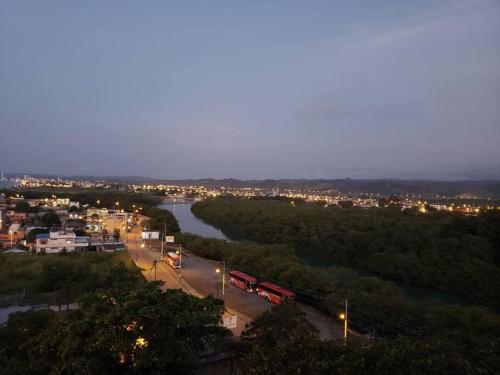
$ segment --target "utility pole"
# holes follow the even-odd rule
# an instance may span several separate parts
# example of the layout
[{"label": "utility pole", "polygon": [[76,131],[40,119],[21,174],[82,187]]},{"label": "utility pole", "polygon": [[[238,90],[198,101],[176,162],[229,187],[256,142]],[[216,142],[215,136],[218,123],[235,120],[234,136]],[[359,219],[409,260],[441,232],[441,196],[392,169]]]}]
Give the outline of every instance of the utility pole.
[{"label": "utility pole", "polygon": [[[222,275],[222,293],[224,296],[225,288],[225,261],[222,261],[223,266]],[[217,274],[221,272],[220,268],[216,268],[216,270],[215,270]]]},{"label": "utility pole", "polygon": [[165,236],[164,234],[163,237],[161,239],[161,259],[163,259],[164,250],[164,246]]},{"label": "utility pole", "polygon": [[161,252],[163,258],[164,250],[164,243],[166,239],[166,223],[164,223],[164,230],[163,234],[162,247]]},{"label": "utility pole", "polygon": [[225,261],[223,261],[223,266],[222,283],[222,293],[224,296],[225,288]]},{"label": "utility pole", "polygon": [[347,342],[348,324],[348,302],[346,298],[345,303],[345,309],[344,313],[339,314],[339,318],[344,321],[344,345],[347,346]]},{"label": "utility pole", "polygon": [[348,321],[348,301],[346,298],[345,303],[345,311],[344,328],[344,343],[347,347],[347,343]]}]

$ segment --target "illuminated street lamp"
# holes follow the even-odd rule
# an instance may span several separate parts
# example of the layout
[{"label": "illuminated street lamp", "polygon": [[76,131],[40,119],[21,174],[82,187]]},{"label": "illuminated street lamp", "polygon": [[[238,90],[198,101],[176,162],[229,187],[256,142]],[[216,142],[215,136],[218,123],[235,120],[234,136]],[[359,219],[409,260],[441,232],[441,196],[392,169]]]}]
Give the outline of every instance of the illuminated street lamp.
[{"label": "illuminated street lamp", "polygon": [[347,341],[348,323],[348,315],[347,310],[348,302],[346,298],[345,303],[345,312],[339,314],[339,318],[344,321],[344,345],[347,345]]},{"label": "illuminated street lamp", "polygon": [[[137,247],[136,250],[136,264],[138,261],[138,248],[140,247]],[[140,248],[144,248],[145,247],[144,242],[141,242]]]},{"label": "illuminated street lamp", "polygon": [[[222,275],[222,293],[224,296],[225,292],[225,261],[222,261],[223,266]],[[221,270],[218,266],[215,271],[218,275],[221,271]]]}]

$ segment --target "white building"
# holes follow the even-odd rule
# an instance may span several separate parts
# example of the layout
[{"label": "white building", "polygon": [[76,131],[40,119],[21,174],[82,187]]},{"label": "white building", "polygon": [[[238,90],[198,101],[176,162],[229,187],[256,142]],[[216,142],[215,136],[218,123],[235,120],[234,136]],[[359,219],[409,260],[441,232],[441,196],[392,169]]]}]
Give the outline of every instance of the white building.
[{"label": "white building", "polygon": [[379,206],[378,201],[378,199],[374,198],[359,198],[355,200],[353,200],[354,207],[355,206],[363,208],[368,208],[377,207]]},{"label": "white building", "polygon": [[49,253],[72,252],[86,250],[89,245],[89,238],[76,236],[75,232],[63,231],[58,231],[42,234],[38,234],[36,237],[35,249],[37,253]]}]

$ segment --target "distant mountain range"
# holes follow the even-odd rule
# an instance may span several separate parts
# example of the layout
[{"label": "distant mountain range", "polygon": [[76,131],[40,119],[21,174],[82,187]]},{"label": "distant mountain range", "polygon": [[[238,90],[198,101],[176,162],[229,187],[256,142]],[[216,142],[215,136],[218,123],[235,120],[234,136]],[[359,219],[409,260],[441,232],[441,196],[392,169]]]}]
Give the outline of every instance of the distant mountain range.
[{"label": "distant mountain range", "polygon": [[[330,190],[345,193],[360,194],[364,193],[377,194],[384,196],[406,194],[420,195],[424,197],[446,196],[448,197],[463,196],[500,199],[500,180],[482,180],[474,181],[470,180],[456,181],[409,180],[393,179],[276,179],[256,180],[222,179],[160,179],[137,176],[72,176],[28,174],[32,177],[43,178],[60,178],[81,181],[85,180],[92,181],[105,181],[111,183],[159,183],[175,185],[218,187],[224,186],[233,188],[250,187],[257,187],[265,189],[308,189],[322,191]],[[16,174],[4,174],[8,178],[25,176],[18,173]]]}]

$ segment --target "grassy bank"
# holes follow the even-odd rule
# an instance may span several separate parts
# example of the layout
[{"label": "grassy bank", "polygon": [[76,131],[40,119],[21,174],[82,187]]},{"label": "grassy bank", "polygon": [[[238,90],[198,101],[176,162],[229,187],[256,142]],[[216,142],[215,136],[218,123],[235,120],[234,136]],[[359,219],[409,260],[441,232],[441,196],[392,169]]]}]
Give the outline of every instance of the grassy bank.
[{"label": "grassy bank", "polygon": [[63,303],[72,302],[77,298],[85,293],[99,289],[109,289],[122,284],[139,284],[144,282],[139,271],[127,253],[83,253],[73,254],[20,256],[16,255],[0,255],[0,301],[4,304],[11,304],[13,300],[26,304],[49,303]]}]

